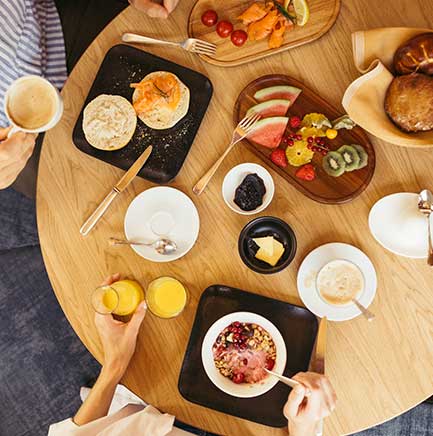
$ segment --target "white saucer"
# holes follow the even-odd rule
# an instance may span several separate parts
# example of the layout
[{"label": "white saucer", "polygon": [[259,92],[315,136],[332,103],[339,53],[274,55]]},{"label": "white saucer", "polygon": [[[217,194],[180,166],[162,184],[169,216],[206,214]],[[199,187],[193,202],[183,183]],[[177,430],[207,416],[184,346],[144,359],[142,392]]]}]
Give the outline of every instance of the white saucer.
[{"label": "white saucer", "polygon": [[[271,174],[265,168],[260,165],[252,163],[243,163],[232,168],[225,176],[222,186],[222,195],[224,200],[228,207],[238,214],[247,215],[257,214],[265,209],[271,203],[275,189],[273,180]],[[251,211],[244,211],[234,202],[234,198],[236,189],[247,175],[255,173],[263,180],[266,190],[266,192],[264,196],[262,205]]]},{"label": "white saucer", "polygon": [[125,234],[127,239],[148,242],[152,242],[161,237],[165,237],[174,241],[177,245],[177,250],[173,254],[167,255],[158,254],[153,247],[141,246],[131,246],[134,251],[145,259],[155,262],[169,262],[181,258],[192,248],[198,236],[199,230],[199,217],[196,207],[189,197],[179,190],[169,187],[154,187],[143,192],[134,199],[129,206],[125,216],[124,225]]},{"label": "white saucer", "polygon": [[330,305],[322,299],[316,287],[316,277],[320,270],[330,261],[340,259],[349,261],[356,265],[361,271],[364,277],[364,289],[359,298],[360,303],[366,307],[370,305],[375,297],[377,285],[377,276],[373,265],[369,258],[359,249],[351,245],[343,243],[330,243],[318,247],[308,254],[303,261],[298,271],[297,282],[298,291],[301,298],[306,307],[317,316],[321,318],[325,316],[332,321],[342,321],[349,320],[356,317],[362,313],[359,310],[354,304],[350,304],[343,306],[338,306]]},{"label": "white saucer", "polygon": [[369,224],[370,230],[374,238],[385,248],[395,254],[411,258],[426,258],[428,250],[428,225],[427,218],[420,213],[418,209],[418,194],[404,192],[406,193],[397,193],[384,197],[374,204],[370,212],[369,217]]}]

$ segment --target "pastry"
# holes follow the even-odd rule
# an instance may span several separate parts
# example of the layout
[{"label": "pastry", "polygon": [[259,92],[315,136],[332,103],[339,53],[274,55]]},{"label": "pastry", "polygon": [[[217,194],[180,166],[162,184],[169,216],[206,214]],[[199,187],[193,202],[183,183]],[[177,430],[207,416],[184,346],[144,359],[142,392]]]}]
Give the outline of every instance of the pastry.
[{"label": "pastry", "polygon": [[424,74],[412,73],[414,74],[399,76],[394,78],[386,93],[385,102],[385,110],[388,115],[395,124],[404,131],[409,132],[427,131],[433,129],[433,77]]},{"label": "pastry", "polygon": [[396,73],[400,75],[408,74],[413,72],[422,73],[429,75],[433,75],[433,33],[425,33],[416,36],[405,43],[396,50],[394,57],[394,68]]}]

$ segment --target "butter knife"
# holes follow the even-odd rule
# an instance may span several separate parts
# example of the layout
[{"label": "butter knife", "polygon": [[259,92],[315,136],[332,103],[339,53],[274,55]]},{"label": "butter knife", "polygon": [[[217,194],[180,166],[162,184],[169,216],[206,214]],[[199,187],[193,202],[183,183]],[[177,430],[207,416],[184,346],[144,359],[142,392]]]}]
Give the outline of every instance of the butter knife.
[{"label": "butter knife", "polygon": [[[320,322],[317,336],[316,341],[315,351],[310,366],[312,371],[321,374],[325,374],[325,359],[326,349],[327,327],[327,318],[323,317]],[[316,427],[316,436],[323,436],[323,418],[318,423]]]},{"label": "butter knife", "polygon": [[152,151],[152,146],[148,146],[145,150],[132,165],[110,192],[86,221],[83,225],[80,230],[81,235],[86,236],[90,232],[107,210],[110,205],[119,194],[125,190],[130,183],[136,176],[151,155]]}]

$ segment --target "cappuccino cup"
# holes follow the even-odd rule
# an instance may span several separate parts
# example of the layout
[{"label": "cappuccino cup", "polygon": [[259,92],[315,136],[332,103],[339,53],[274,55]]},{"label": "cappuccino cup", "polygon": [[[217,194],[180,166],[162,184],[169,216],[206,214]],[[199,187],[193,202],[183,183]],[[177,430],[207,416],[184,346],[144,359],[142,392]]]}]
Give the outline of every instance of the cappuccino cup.
[{"label": "cappuccino cup", "polygon": [[59,92],[49,81],[41,77],[33,75],[20,77],[9,86],[4,98],[4,111],[12,127],[8,136],[20,131],[31,133],[39,133],[47,131],[56,125],[61,119],[63,112],[63,102]]}]

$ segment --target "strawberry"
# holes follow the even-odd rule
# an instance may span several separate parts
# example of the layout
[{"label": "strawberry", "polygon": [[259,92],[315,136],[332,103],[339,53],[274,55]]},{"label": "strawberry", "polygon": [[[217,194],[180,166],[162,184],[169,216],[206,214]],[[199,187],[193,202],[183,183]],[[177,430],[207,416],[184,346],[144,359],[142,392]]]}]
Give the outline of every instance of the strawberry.
[{"label": "strawberry", "polygon": [[289,121],[289,124],[292,129],[297,129],[300,125],[302,121],[300,117],[298,116],[292,116]]},{"label": "strawberry", "polygon": [[295,174],[298,178],[303,180],[310,181],[314,180],[316,176],[314,166],[311,164],[306,164],[297,170]]},{"label": "strawberry", "polygon": [[286,155],[283,149],[276,149],[271,153],[270,158],[272,162],[280,167],[284,168],[287,167],[288,163]]}]

